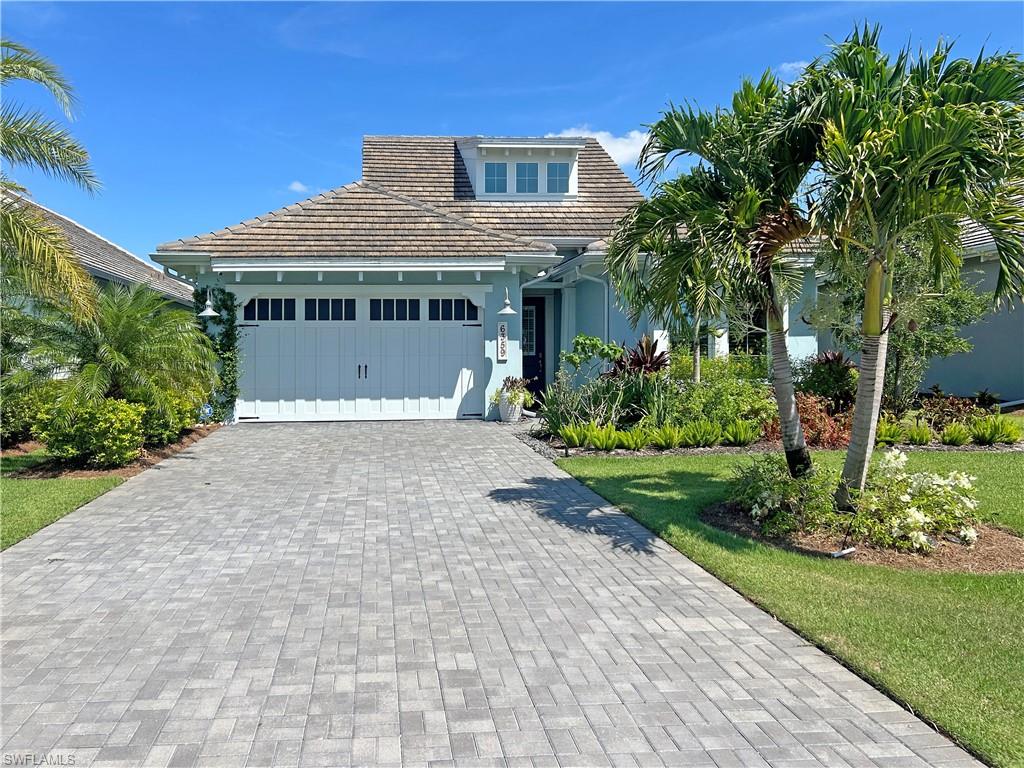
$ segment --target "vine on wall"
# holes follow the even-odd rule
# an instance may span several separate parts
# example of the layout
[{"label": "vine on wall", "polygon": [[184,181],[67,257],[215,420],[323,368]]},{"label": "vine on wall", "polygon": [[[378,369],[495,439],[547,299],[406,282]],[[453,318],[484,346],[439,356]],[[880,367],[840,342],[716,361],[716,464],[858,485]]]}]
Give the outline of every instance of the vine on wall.
[{"label": "vine on wall", "polygon": [[[231,419],[239,391],[239,360],[237,318],[237,307],[234,294],[221,287],[207,288],[196,288],[193,295],[194,307],[203,331],[211,340],[213,348],[219,358],[219,382],[211,396],[211,404],[213,408],[213,420],[218,421],[226,421]],[[219,313],[220,318],[216,319],[198,317],[198,313],[203,310],[209,293],[213,309]]]}]

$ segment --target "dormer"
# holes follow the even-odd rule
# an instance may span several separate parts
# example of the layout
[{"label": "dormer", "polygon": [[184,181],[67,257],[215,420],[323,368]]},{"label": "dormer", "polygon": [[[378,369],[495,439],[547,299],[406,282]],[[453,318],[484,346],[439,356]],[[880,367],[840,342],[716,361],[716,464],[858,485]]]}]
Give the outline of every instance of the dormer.
[{"label": "dormer", "polygon": [[584,138],[501,138],[476,137],[458,141],[458,147],[464,161],[477,200],[513,201],[522,202],[575,200],[578,192],[578,155],[585,145]]}]

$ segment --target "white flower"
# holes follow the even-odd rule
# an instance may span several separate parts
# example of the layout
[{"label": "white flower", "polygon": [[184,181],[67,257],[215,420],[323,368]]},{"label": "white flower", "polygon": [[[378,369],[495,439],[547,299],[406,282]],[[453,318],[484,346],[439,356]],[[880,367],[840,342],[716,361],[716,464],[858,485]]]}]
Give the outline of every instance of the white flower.
[{"label": "white flower", "polygon": [[960,529],[959,534],[960,539],[968,546],[973,546],[976,542],[978,538],[978,532],[972,527],[968,526]]},{"label": "white flower", "polygon": [[888,474],[897,472],[901,470],[905,467],[908,458],[905,453],[896,448],[892,449],[884,453],[879,463],[879,469]]},{"label": "white flower", "polygon": [[909,541],[914,549],[924,550],[929,548],[929,543],[927,538],[924,533],[918,530],[910,532],[908,536]]},{"label": "white flower", "polygon": [[907,511],[906,520],[908,524],[915,527],[922,528],[932,520],[929,517],[921,511],[915,507],[910,507]]}]

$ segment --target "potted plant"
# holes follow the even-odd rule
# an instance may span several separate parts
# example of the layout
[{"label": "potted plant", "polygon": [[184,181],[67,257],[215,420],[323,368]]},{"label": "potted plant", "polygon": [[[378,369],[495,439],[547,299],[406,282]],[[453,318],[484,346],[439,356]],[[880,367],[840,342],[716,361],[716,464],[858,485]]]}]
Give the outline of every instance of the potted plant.
[{"label": "potted plant", "polygon": [[527,380],[522,378],[509,376],[504,379],[501,386],[493,395],[492,402],[498,406],[500,419],[504,422],[518,422],[522,417],[523,408],[533,406],[534,398],[532,394],[527,388]]}]

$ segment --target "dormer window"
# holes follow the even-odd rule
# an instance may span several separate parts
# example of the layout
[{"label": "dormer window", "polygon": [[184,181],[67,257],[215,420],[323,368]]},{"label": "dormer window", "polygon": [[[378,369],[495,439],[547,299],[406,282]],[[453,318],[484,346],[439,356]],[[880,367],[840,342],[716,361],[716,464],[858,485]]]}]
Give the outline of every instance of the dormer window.
[{"label": "dormer window", "polygon": [[457,145],[468,174],[475,196],[481,200],[505,201],[554,202],[577,200],[580,153],[587,144],[582,138],[566,137],[521,138],[501,137],[460,139]]},{"label": "dormer window", "polygon": [[485,192],[489,194],[503,194],[507,192],[507,163],[487,162],[485,165]]},{"label": "dormer window", "polygon": [[516,165],[516,192],[521,194],[526,193],[534,194],[538,192],[538,164],[535,162],[518,162]]},{"label": "dormer window", "polygon": [[570,164],[566,162],[549,162],[546,164],[547,174],[547,194],[567,194],[569,191],[570,169]]}]

